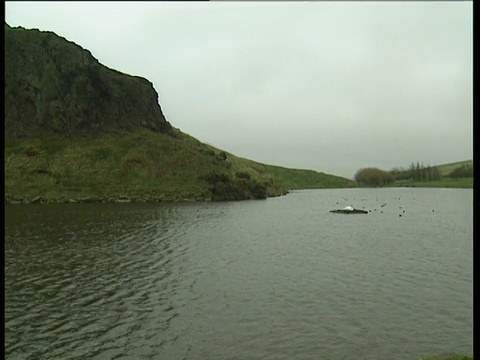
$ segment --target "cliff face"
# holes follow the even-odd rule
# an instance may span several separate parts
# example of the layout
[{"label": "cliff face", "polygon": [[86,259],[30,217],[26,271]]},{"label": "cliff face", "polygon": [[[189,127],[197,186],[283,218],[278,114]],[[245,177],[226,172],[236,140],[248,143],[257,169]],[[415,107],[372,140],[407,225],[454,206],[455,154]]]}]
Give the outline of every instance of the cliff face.
[{"label": "cliff face", "polygon": [[58,133],[66,136],[83,135],[95,135],[113,130],[129,130],[140,126],[157,132],[170,133],[172,127],[166,120],[158,103],[158,95],[151,82],[143,78],[127,75],[103,66],[93,57],[89,51],[53,33],[21,28],[12,28],[5,24],[5,135],[18,137],[30,134],[41,129]]}]

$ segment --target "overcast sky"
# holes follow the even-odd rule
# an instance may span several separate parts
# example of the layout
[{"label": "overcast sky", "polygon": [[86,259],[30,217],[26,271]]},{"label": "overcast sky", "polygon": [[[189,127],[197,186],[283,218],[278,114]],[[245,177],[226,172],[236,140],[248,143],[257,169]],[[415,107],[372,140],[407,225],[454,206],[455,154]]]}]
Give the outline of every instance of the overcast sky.
[{"label": "overcast sky", "polygon": [[473,158],[473,2],[294,2],[7,2],[5,6],[8,25],[51,31],[89,50],[102,64],[128,74],[144,77],[151,81],[159,94],[160,104],[167,119],[172,125],[202,141],[244,158],[279,166],[309,169],[350,178],[361,168],[376,167],[387,170],[419,161],[431,166]]}]

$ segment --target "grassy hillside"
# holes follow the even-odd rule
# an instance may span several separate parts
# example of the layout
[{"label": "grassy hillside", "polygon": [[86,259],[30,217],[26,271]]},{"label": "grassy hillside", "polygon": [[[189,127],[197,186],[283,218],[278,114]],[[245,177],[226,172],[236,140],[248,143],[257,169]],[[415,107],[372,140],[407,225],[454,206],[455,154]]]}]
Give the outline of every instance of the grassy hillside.
[{"label": "grassy hillside", "polygon": [[404,180],[396,181],[389,186],[395,187],[432,187],[455,188],[473,188],[473,177],[460,177],[456,178],[450,176],[453,171],[463,166],[473,169],[473,160],[466,160],[457,162],[438,165],[434,166],[440,171],[441,178],[437,180],[428,181],[424,181]]},{"label": "grassy hillside", "polygon": [[262,164],[237,157],[205,144],[186,134],[174,129],[176,136],[153,132],[145,129],[138,129],[130,132],[113,132],[98,138],[78,137],[68,139],[50,132],[41,133],[20,139],[7,137],[5,148],[5,194],[8,202],[14,199],[20,202],[43,201],[66,201],[70,199],[84,201],[114,201],[128,198],[140,201],[207,200],[212,198],[212,183],[206,180],[209,174],[225,174],[233,178],[238,173],[246,173],[254,180],[267,186],[268,196],[280,195],[293,188],[337,188],[355,186],[354,182],[347,179],[307,170],[296,170]]},{"label": "grassy hillside", "polygon": [[297,189],[334,188],[341,188],[354,187],[357,185],[352,180],[311,170],[299,169],[294,169],[271,165],[263,164],[249,160],[236,157],[233,155],[228,156],[232,160],[233,168],[237,171],[242,171],[242,169],[248,169],[261,176],[274,179],[276,183],[283,188],[288,190]]},{"label": "grassy hillside", "polygon": [[353,181],[312,171],[288,169],[261,164],[237,157],[206,145],[174,128],[166,121],[158,101],[158,95],[150,81],[118,72],[99,63],[88,50],[53,33],[40,31],[36,29],[12,28],[5,24],[6,43],[5,92],[5,183],[6,201],[12,203],[56,201],[121,201],[125,200],[154,201],[190,199],[199,200],[236,200],[265,197],[283,194],[290,188],[333,187],[354,186]]},{"label": "grassy hillside", "polygon": [[[44,32],[34,29],[12,28],[5,24],[5,143],[5,185],[6,201],[20,203],[54,201],[167,201],[187,199],[192,200],[236,200],[280,195],[291,189],[355,187],[359,185],[351,180],[310,170],[291,169],[259,163],[238,157],[202,143],[172,127],[166,120],[158,103],[158,94],[149,80],[124,74],[100,64],[89,51],[51,32]],[[440,186],[471,187],[474,179],[446,179],[442,182],[426,183],[395,182],[396,186]],[[440,170],[446,174],[462,163],[445,164]]]},{"label": "grassy hillside", "polygon": [[[140,129],[130,132],[117,131],[95,138],[84,137],[68,138],[50,132],[38,133],[21,139],[10,137],[5,137],[5,192],[7,202],[64,201],[71,199],[77,201],[116,201],[128,198],[132,200],[145,201],[211,200],[213,184],[207,180],[210,174],[224,174],[232,179],[239,173],[248,174],[251,178],[266,187],[268,196],[280,195],[291,189],[326,188],[339,188],[354,187],[359,185],[351,180],[310,170],[292,169],[260,163],[241,158],[205,144],[174,128],[175,136]],[[427,182],[397,181],[391,186],[442,187],[473,188],[473,178],[454,179],[446,177],[452,170],[465,163],[473,165],[473,160],[438,165],[444,177],[440,180]]]},{"label": "grassy hillside", "polygon": [[455,169],[459,167],[464,165],[466,166],[473,167],[473,160],[465,160],[467,161],[463,161],[439,165],[437,167],[440,171],[442,175],[443,176],[447,176]]}]

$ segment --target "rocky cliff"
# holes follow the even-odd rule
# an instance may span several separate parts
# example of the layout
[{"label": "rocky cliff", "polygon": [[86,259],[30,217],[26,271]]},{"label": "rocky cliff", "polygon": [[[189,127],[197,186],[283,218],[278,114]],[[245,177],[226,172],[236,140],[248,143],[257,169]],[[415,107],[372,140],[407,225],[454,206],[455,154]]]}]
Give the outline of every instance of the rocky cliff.
[{"label": "rocky cliff", "polygon": [[13,28],[5,24],[5,135],[18,137],[34,133],[39,130],[52,131],[66,136],[85,135],[95,135],[114,130],[128,130],[138,127],[147,128],[156,132],[171,133],[171,125],[166,121],[158,101],[158,95],[151,82],[143,78],[124,74],[106,67],[98,62],[89,51],[51,32],[44,32],[36,29],[28,30],[21,27]]}]

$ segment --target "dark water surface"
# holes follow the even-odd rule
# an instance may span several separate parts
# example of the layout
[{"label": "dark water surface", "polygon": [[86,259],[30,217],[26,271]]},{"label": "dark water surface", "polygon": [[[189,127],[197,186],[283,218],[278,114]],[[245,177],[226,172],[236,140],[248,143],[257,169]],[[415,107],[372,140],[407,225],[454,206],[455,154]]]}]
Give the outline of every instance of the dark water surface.
[{"label": "dark water surface", "polygon": [[[417,359],[421,356],[454,352],[473,353],[473,193],[472,189],[399,189],[355,189],[298,191],[282,197],[258,201],[222,203],[14,205],[7,205],[5,220],[5,351],[7,359],[398,359]],[[372,211],[367,215],[346,215],[328,213],[349,204]]]}]

